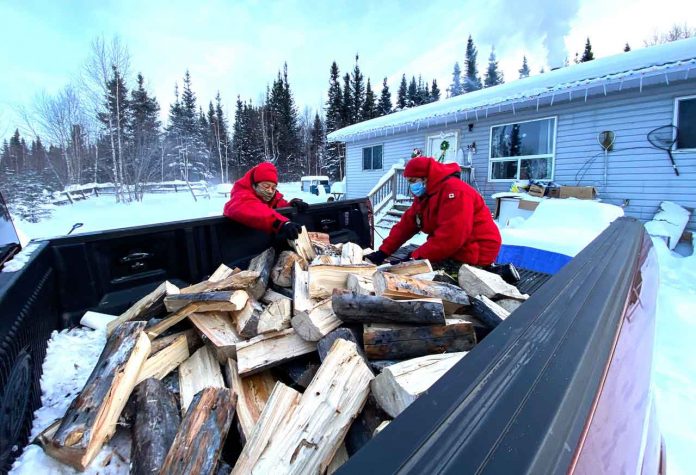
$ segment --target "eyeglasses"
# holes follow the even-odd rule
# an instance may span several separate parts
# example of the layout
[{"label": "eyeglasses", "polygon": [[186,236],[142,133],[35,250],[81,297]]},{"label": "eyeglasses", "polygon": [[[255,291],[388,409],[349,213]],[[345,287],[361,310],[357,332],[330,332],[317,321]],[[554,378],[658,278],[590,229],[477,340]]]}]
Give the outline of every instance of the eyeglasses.
[{"label": "eyeglasses", "polygon": [[271,182],[262,182],[257,184],[257,186],[261,189],[265,191],[274,192],[277,188],[277,184],[275,184]]}]

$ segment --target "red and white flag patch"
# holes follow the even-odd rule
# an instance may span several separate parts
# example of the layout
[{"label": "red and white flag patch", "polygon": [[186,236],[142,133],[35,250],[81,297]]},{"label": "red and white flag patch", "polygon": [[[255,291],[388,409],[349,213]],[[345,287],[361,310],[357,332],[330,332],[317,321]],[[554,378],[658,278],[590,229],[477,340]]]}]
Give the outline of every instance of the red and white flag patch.
[{"label": "red and white flag patch", "polygon": [[455,194],[454,193],[450,193],[448,196],[449,199],[451,199],[455,198]]}]

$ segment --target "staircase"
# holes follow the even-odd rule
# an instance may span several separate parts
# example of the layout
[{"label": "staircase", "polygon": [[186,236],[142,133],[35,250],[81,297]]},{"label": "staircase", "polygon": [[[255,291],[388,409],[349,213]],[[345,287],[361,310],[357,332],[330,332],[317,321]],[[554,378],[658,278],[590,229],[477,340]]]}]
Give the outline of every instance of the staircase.
[{"label": "staircase", "polygon": [[[382,233],[387,232],[392,228],[394,224],[398,223],[405,211],[410,207],[413,202],[413,198],[409,191],[408,183],[403,175],[404,169],[404,165],[394,165],[379,181],[367,195],[370,200],[373,208],[375,227],[381,229]],[[471,179],[473,175],[473,167],[462,166],[462,179],[471,185]]]}]

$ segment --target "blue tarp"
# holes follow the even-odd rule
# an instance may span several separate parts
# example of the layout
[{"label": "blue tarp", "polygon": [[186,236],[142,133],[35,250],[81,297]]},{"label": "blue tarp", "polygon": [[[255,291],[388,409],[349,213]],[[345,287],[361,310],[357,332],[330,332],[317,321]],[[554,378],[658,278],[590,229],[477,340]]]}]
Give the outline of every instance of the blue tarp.
[{"label": "blue tarp", "polygon": [[516,267],[544,273],[553,274],[557,272],[570,261],[573,257],[557,253],[528,247],[511,245],[502,245],[498,256],[496,260],[497,263],[513,263]]}]

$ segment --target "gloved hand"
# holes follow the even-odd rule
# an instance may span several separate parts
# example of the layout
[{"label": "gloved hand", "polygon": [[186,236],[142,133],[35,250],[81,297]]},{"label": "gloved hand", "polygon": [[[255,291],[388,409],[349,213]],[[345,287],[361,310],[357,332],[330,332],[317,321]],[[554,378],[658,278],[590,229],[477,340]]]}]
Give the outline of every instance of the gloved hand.
[{"label": "gloved hand", "polygon": [[366,259],[376,265],[381,265],[385,260],[388,256],[387,254],[379,250],[364,256],[364,259]]},{"label": "gloved hand", "polygon": [[302,229],[301,225],[291,221],[288,221],[282,225],[277,234],[278,238],[293,240],[297,239]]},{"label": "gloved hand", "polygon": [[300,212],[303,212],[307,210],[309,206],[309,204],[298,198],[293,198],[295,199],[290,200],[290,205],[295,208]]},{"label": "gloved hand", "polygon": [[404,258],[400,259],[392,259],[390,262],[391,265],[394,265],[413,260],[412,253],[413,252],[409,252]]}]

